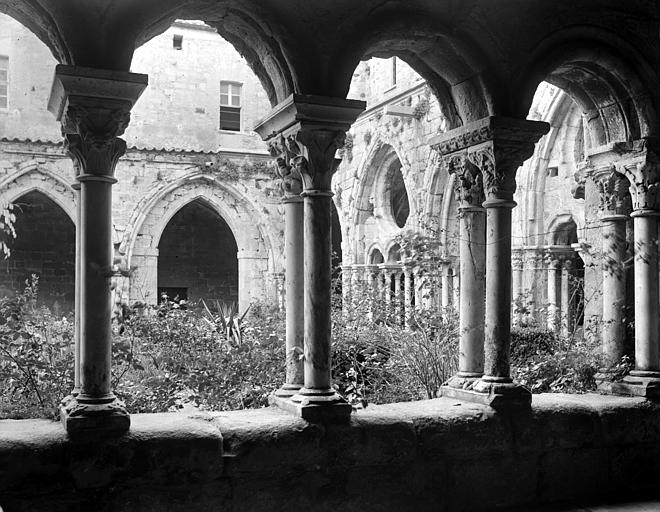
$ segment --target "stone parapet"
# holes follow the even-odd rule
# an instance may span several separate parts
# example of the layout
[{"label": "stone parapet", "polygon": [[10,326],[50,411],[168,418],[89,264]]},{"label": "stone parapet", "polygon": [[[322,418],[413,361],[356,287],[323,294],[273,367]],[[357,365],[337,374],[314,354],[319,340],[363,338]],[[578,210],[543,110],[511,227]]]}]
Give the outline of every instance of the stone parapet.
[{"label": "stone parapet", "polygon": [[353,414],[349,425],[314,425],[274,408],[246,411],[133,415],[131,432],[117,439],[89,444],[72,443],[56,423],[45,420],[0,421],[0,505],[7,511],[130,510],[134,512],[207,510],[268,511],[290,509],[304,510],[391,511],[483,511],[515,507],[528,511],[549,503],[585,505],[623,499],[659,498],[660,458],[660,407],[641,399],[609,396],[547,394],[534,396],[531,410],[513,414],[498,413],[488,407],[448,398],[368,407]]}]

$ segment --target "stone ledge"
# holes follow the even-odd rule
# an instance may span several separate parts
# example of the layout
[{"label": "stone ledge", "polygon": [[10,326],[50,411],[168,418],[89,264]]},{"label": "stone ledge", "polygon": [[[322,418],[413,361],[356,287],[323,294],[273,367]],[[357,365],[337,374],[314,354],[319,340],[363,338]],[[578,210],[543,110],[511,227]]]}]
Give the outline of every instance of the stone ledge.
[{"label": "stone ledge", "polygon": [[489,510],[518,506],[525,510],[567,499],[580,503],[598,502],[647,494],[660,494],[660,406],[638,398],[594,395],[535,395],[530,411],[498,412],[489,407],[449,398],[368,407],[353,414],[349,425],[312,424],[276,408],[243,411],[183,414],[133,415],[131,432],[115,441],[82,444],[69,441],[59,423],[44,420],[0,421],[0,504],[6,512],[17,510],[45,511],[84,510],[179,511],[218,509],[259,511],[304,508],[312,510],[454,511]]}]

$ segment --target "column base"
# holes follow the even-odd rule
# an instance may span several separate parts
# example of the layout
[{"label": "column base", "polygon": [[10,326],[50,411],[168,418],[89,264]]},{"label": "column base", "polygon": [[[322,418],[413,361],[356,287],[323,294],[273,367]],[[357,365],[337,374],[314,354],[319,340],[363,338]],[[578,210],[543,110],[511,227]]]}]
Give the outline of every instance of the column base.
[{"label": "column base", "polygon": [[274,396],[282,398],[290,398],[297,394],[303,386],[300,384],[293,384],[285,383],[277,390],[273,394]]},{"label": "column base", "polygon": [[301,418],[313,423],[349,423],[352,410],[352,406],[348,403],[332,389],[324,390],[309,389],[302,387],[295,395],[290,398],[281,397],[274,394],[269,397],[269,403],[276,406]]},{"label": "column base", "polygon": [[110,401],[105,401],[101,403],[80,402],[77,397],[70,395],[61,401],[60,410],[60,418],[65,429],[71,438],[84,438],[95,439],[101,437],[118,437],[126,433],[130,427],[130,417],[123,403],[115,397]]},{"label": "column base", "polygon": [[482,376],[482,374],[470,374],[462,372],[458,372],[457,374],[451,377],[448,381],[443,384],[442,389],[449,387],[455,389],[471,390],[473,386]]},{"label": "column base", "polygon": [[604,381],[598,384],[598,391],[605,394],[610,394],[637,397],[642,397],[651,400],[660,400],[660,372],[632,370],[622,381]]},{"label": "column base", "polygon": [[530,391],[522,385],[509,381],[494,382],[482,379],[475,379],[465,387],[455,387],[451,384],[459,384],[460,376],[455,380],[450,379],[441,389],[442,396],[454,398],[469,402],[490,406],[494,409],[502,411],[517,410],[528,410],[531,406],[532,396]]}]

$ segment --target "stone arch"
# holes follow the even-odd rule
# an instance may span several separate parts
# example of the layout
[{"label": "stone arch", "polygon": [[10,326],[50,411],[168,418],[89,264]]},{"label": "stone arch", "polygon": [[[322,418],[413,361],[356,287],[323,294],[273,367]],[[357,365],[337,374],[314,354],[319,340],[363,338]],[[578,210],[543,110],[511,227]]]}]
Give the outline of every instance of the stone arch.
[{"label": "stone arch", "polygon": [[549,241],[551,245],[571,246],[573,243],[577,243],[579,238],[579,228],[577,223],[571,213],[563,213],[555,216],[550,222],[548,226]]},{"label": "stone arch", "polygon": [[263,284],[268,281],[266,274],[274,268],[272,244],[262,224],[259,212],[251,205],[250,201],[228,184],[215,180],[213,176],[202,172],[166,183],[139,204],[131,217],[121,249],[127,256],[128,265],[133,271],[131,282],[131,299],[155,302],[156,276],[159,240],[165,228],[173,216],[184,206],[200,198],[221,216],[232,232],[238,247],[239,271],[239,310],[245,310],[251,300],[268,298],[272,290]]},{"label": "stone arch", "polygon": [[73,62],[73,58],[64,40],[63,34],[50,13],[40,3],[27,0],[0,0],[0,12],[8,15],[20,23],[38,37],[49,49],[55,58],[61,63],[68,64]]},{"label": "stone arch", "polygon": [[387,263],[397,263],[400,261],[402,256],[401,251],[402,253],[399,243],[396,242],[392,242],[387,250]]},{"label": "stone arch", "polygon": [[237,246],[235,237],[228,225],[206,198],[197,198],[182,206],[170,219],[158,240],[158,294],[166,293],[171,298],[178,296],[191,302],[203,299],[212,304],[217,300],[230,305],[238,301],[238,271]]},{"label": "stone arch", "polygon": [[[575,178],[580,162],[575,159],[579,156],[584,157],[584,148],[582,110],[567,93],[561,89],[546,83],[540,91],[539,105],[533,105],[529,117],[550,123],[550,130],[538,143],[533,157],[527,160],[519,170],[516,179],[518,185],[515,200],[519,203],[513,214],[514,235],[520,239],[519,245],[543,244],[547,231],[546,196],[549,174],[553,170],[555,178],[561,167],[562,172],[573,170],[566,189],[566,194],[573,194],[576,185]],[[559,164],[558,167],[551,167],[550,163]]]},{"label": "stone arch", "polygon": [[521,80],[521,90],[513,88],[512,92],[523,98],[518,107],[518,115],[523,115],[531,103],[535,91],[540,82],[544,80],[563,89],[582,109],[588,120],[589,146],[594,147],[613,142],[637,140],[658,130],[658,93],[653,92],[657,78],[643,58],[628,44],[613,33],[596,30],[590,27],[574,27],[553,35],[540,43],[530,57]]},{"label": "stone arch", "polygon": [[162,11],[166,14],[145,27],[137,37],[137,47],[163,32],[177,19],[200,20],[217,30],[219,35],[233,45],[246,61],[261,83],[273,107],[299,88],[296,84],[303,78],[298,76],[305,66],[295,67],[291,63],[291,55],[285,55],[282,42],[288,39],[285,33],[278,33],[283,27],[266,23],[247,10],[237,6],[229,10],[221,4],[216,8],[206,6],[201,9],[192,5],[177,5],[174,10]]},{"label": "stone arch", "polygon": [[13,202],[18,198],[32,191],[37,191],[43,194],[58,205],[75,225],[76,221],[76,200],[74,192],[70,185],[55,173],[39,167],[38,163],[32,161],[23,165],[19,172],[10,175],[0,181],[0,204],[8,204]]},{"label": "stone arch", "polygon": [[376,244],[368,250],[367,255],[367,262],[370,264],[380,264],[385,262],[385,259],[381,250]]},{"label": "stone arch", "polygon": [[[411,189],[410,184],[406,182],[407,173],[403,165],[403,160],[400,156],[401,150],[396,143],[378,138],[367,152],[363,160],[358,167],[358,174],[361,178],[356,184],[358,188],[352,219],[354,225],[358,225],[373,215],[382,215],[385,208],[386,192],[386,178],[391,165],[398,161],[401,171],[407,191]],[[414,216],[414,202],[410,201],[411,211],[410,215]]]},{"label": "stone arch", "polygon": [[385,57],[396,56],[406,62],[421,76],[426,80],[436,96],[450,125],[450,129],[494,113],[497,94],[492,86],[497,79],[484,70],[492,69],[484,52],[466,34],[461,33],[434,14],[423,12],[415,12],[392,5],[360,21],[352,30],[352,44],[343,46],[343,52],[333,57],[331,78],[339,95],[347,93],[353,71],[359,60],[372,57]]},{"label": "stone arch", "polygon": [[53,195],[40,188],[30,187],[22,190],[11,202],[19,206],[14,209],[15,219],[14,226],[16,237],[8,242],[11,253],[2,263],[2,272],[0,272],[0,295],[7,295],[24,290],[25,282],[34,274],[39,278],[38,301],[51,307],[56,315],[72,312],[74,308],[76,237],[75,223],[69,214],[53,199]]}]

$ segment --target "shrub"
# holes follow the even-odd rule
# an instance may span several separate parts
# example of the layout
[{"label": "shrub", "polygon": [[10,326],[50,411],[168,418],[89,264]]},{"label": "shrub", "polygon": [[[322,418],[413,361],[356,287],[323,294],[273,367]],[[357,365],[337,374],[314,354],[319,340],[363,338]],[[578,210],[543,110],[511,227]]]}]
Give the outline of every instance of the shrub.
[{"label": "shrub", "polygon": [[244,320],[241,337],[237,337],[203,318],[199,312],[172,307],[166,303],[155,311],[149,310],[129,318],[121,336],[115,343],[115,364],[113,368],[116,384],[116,392],[126,403],[131,412],[156,412],[176,410],[190,405],[201,409],[226,410],[266,406],[268,396],[283,380],[284,342],[270,327],[279,322],[277,318],[262,316],[266,310],[258,307],[253,309],[251,316]]},{"label": "shrub", "polygon": [[562,339],[550,331],[527,327],[512,330],[511,362],[513,378],[530,389],[533,393],[552,392],[580,393],[595,390],[596,384],[594,377],[601,365],[600,347],[595,342],[584,339]]},{"label": "shrub", "polygon": [[12,298],[0,298],[0,418],[51,417],[56,416],[60,400],[70,392],[73,380],[73,322],[68,318],[55,318],[47,308],[36,306],[38,281],[37,276],[33,275],[31,280],[26,281],[26,289]]}]

